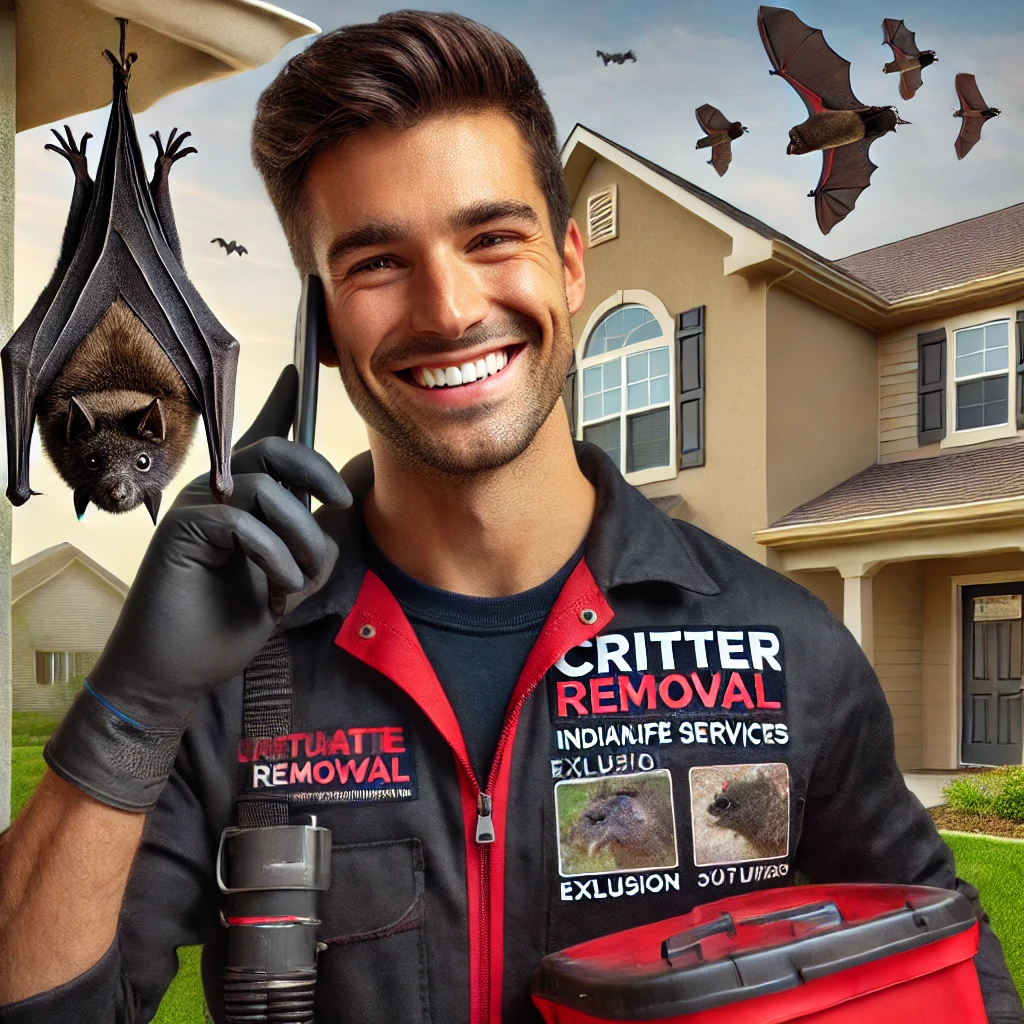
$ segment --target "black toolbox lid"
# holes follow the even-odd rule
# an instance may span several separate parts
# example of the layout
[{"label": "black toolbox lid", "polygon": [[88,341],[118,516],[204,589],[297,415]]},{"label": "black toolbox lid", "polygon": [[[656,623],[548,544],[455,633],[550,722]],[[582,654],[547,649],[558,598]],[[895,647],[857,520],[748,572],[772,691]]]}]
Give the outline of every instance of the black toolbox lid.
[{"label": "black toolbox lid", "polygon": [[698,1012],[775,992],[948,938],[969,929],[977,920],[968,900],[958,892],[928,886],[845,885],[793,887],[756,892],[721,900],[683,916],[603,937],[545,957],[533,975],[533,995],[611,1021],[641,1021]]}]

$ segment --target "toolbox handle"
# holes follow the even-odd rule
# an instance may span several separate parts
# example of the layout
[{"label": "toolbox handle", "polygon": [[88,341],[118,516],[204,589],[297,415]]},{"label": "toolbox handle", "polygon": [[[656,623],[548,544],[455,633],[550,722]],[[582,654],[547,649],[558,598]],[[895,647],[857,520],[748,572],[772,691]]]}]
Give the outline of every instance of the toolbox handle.
[{"label": "toolbox handle", "polygon": [[704,940],[716,934],[736,935],[736,928],[757,928],[763,931],[758,937],[759,942],[783,942],[793,938],[840,927],[844,921],[837,905],[831,900],[784,909],[735,921],[730,914],[724,913],[715,921],[688,929],[662,941],[662,956],[672,967],[691,966],[705,958],[699,944]]},{"label": "toolbox handle", "polygon": [[714,935],[721,934],[735,935],[735,924],[731,915],[724,912],[718,919],[703,925],[693,927],[663,940],[661,956],[673,966],[680,966],[683,960],[703,959],[699,946],[701,941]]}]

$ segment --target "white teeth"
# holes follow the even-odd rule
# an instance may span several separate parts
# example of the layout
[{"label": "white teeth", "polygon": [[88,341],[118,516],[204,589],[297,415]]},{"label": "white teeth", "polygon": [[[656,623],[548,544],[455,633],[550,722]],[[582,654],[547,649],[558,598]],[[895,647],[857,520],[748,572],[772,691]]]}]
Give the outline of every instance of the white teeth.
[{"label": "white teeth", "polygon": [[490,353],[476,361],[445,368],[416,367],[411,371],[413,380],[420,386],[426,388],[459,386],[465,384],[469,384],[500,372],[508,364],[508,357],[504,350]]}]

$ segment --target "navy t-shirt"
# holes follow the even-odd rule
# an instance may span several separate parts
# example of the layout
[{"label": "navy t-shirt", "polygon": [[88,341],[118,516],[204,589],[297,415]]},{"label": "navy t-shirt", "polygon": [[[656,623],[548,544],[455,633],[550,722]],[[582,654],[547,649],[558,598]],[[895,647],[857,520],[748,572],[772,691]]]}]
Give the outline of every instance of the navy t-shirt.
[{"label": "navy t-shirt", "polygon": [[418,581],[386,559],[367,534],[365,538],[368,564],[390,590],[408,618],[450,702],[463,734],[471,766],[484,789],[511,695],[527,657],[550,610],[567,579],[583,555],[583,544],[554,576],[537,587],[515,595],[499,597],[468,596],[448,591]]}]

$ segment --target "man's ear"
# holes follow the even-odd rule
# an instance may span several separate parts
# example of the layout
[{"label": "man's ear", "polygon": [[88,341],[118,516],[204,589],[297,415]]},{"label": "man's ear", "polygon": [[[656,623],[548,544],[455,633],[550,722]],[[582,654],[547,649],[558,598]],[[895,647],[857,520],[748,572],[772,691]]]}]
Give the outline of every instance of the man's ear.
[{"label": "man's ear", "polygon": [[317,353],[320,364],[330,367],[338,367],[339,363],[336,350],[334,346],[326,304],[326,289],[321,289],[321,294],[315,314],[317,318]]},{"label": "man's ear", "polygon": [[585,294],[585,275],[582,237],[578,226],[574,219],[570,219],[567,226],[563,251],[563,260],[565,295],[570,313],[574,315],[583,305]]}]

